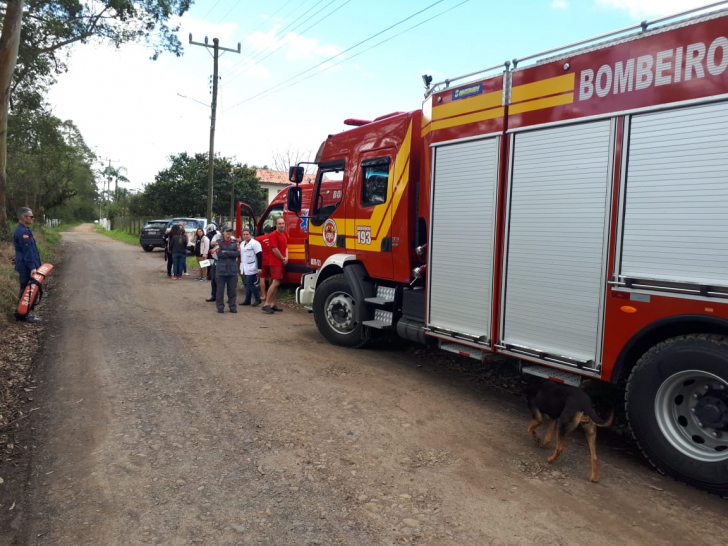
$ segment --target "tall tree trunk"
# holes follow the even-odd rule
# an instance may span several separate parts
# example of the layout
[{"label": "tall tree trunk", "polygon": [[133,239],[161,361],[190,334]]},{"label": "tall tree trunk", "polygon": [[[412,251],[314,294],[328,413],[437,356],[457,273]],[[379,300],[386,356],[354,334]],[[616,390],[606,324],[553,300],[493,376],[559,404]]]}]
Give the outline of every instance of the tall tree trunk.
[{"label": "tall tree trunk", "polygon": [[24,0],[8,0],[0,38],[0,230],[6,230],[8,226],[8,220],[6,210],[7,168],[7,133],[8,115],[11,83],[17,60],[24,3]]}]

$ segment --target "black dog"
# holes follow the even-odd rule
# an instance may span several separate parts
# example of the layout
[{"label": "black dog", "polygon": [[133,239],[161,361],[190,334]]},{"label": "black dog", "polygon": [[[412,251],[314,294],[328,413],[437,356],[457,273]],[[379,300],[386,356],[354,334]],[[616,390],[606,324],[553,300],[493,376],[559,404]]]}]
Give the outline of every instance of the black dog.
[{"label": "black dog", "polygon": [[[565,437],[580,425],[585,431],[591,455],[591,482],[598,482],[599,478],[597,466],[596,445],[596,427],[607,427],[611,425],[614,414],[613,410],[606,420],[601,419],[594,410],[590,397],[580,389],[548,380],[540,385],[537,391],[529,395],[528,402],[533,418],[528,428],[528,432],[539,447],[548,447],[551,441],[555,427],[557,431],[557,439],[555,452],[547,460],[552,463],[559,457],[563,450],[563,444]],[[541,442],[535,430],[544,422],[544,416],[552,419],[548,426],[545,438]]]}]

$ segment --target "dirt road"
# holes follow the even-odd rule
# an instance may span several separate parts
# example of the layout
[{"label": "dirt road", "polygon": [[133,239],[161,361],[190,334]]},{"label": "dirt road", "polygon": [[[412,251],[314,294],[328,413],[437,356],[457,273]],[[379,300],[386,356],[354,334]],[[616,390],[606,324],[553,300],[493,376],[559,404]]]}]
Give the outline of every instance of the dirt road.
[{"label": "dirt road", "polygon": [[161,256],[99,236],[84,226],[64,235],[67,260],[57,269],[58,285],[46,305],[47,339],[38,368],[39,388],[30,491],[17,524],[16,544],[61,546],[98,545],[366,545],[409,544],[456,545],[601,545],[724,544],[727,534],[728,503],[658,476],[639,456],[599,443],[601,484],[589,484],[588,450],[581,432],[570,438],[562,458],[552,466],[544,462],[548,453],[535,447],[525,433],[529,417],[520,399],[494,390],[479,390],[461,374],[435,366],[404,349],[348,350],[329,346],[317,332],[310,315],[293,307],[269,317],[256,308],[239,307],[239,314],[217,314],[213,304],[204,302],[210,285],[192,280],[168,281]]}]

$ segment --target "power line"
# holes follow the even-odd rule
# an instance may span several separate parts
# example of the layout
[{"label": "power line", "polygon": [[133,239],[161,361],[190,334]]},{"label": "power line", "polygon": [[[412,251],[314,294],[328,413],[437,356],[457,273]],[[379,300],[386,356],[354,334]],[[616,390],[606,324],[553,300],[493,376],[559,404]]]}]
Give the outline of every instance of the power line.
[{"label": "power line", "polygon": [[223,20],[226,19],[229,14],[237,7],[241,0],[237,0],[233,5],[218,22],[218,24],[222,23]]},{"label": "power line", "polygon": [[319,63],[275,85],[248,99],[246,99],[232,106],[230,110],[263,94],[282,86],[319,67],[355,48],[398,26],[441,3],[446,0],[437,0],[437,1],[409,16],[363,40],[339,53],[330,57]]},{"label": "power line", "polygon": [[[276,10],[270,17],[272,21],[278,13],[289,4],[294,0],[287,0],[283,5]],[[269,20],[265,20],[262,22],[256,27],[251,31],[251,34],[255,32],[267,22]]]},{"label": "power line", "polygon": [[[279,35],[295,24],[296,24],[299,18],[304,16],[308,13],[324,0],[319,0],[315,4],[302,13],[301,15],[294,19],[286,26],[282,29],[274,32],[273,37]],[[266,50],[264,50],[253,53],[253,58],[251,59],[245,58],[233,65],[230,69],[233,69],[241,64],[254,61],[259,55],[263,54]],[[302,3],[297,5],[287,16],[287,17],[294,13],[297,9],[303,6],[309,0],[304,0]],[[248,54],[247,52],[242,55],[245,56]],[[274,25],[271,28],[273,31]]]},{"label": "power line", "polygon": [[[346,0],[345,2],[321,18],[299,33],[297,34],[302,37],[306,32],[320,23],[351,2],[353,0]],[[274,50],[260,60],[259,63],[263,61],[278,51],[290,42],[289,41],[283,40],[281,44]],[[252,63],[251,66],[243,67],[242,70],[231,77],[231,81],[240,76],[252,68]],[[333,0],[313,15],[316,15],[336,0]],[[255,60],[251,59],[251,63]]]},{"label": "power line", "polygon": [[221,0],[217,0],[204,16],[203,15],[202,19],[205,19],[219,4]]},{"label": "power line", "polygon": [[434,16],[408,28],[397,34],[373,45],[366,49],[329,66],[316,73],[310,75],[304,78],[289,84],[271,93],[267,93],[267,91],[262,92],[242,101],[242,102],[235,104],[231,109],[241,104],[252,101],[260,97],[265,93],[268,96],[272,95],[305,81],[358,56],[387,42],[446,13],[470,1],[471,0],[463,0],[463,1]]}]

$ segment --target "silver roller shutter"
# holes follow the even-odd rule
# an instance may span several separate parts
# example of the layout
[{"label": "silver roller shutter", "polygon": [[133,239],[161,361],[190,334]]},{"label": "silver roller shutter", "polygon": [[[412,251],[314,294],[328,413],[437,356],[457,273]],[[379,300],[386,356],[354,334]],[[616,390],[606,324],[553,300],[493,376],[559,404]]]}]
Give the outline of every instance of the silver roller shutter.
[{"label": "silver roller shutter", "polygon": [[492,297],[493,248],[499,138],[484,139],[435,147],[434,154],[429,270],[428,327],[457,332],[490,341]]},{"label": "silver roller shutter", "polygon": [[611,166],[611,122],[607,120],[564,127],[551,128],[515,135],[510,194],[502,342],[582,362],[597,361],[605,264],[605,237]]},{"label": "silver roller shutter", "polygon": [[724,286],[728,286],[728,103],[724,102],[633,116],[631,123],[624,212],[620,275],[630,278]]}]

